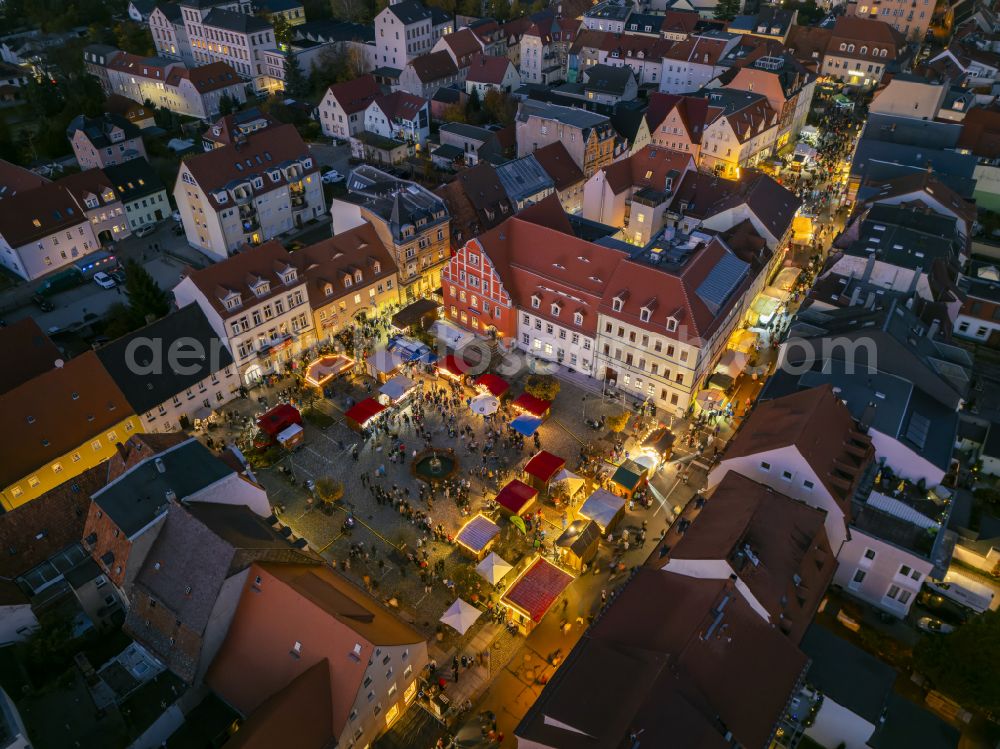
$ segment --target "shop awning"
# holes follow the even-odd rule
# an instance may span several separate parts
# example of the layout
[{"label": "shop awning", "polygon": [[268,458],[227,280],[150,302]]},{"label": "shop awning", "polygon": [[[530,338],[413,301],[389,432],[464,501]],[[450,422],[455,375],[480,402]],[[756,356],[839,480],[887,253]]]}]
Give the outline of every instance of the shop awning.
[{"label": "shop awning", "polygon": [[551,406],[551,402],[540,399],[526,392],[513,401],[513,406],[533,415],[537,417],[541,417],[545,416]]},{"label": "shop awning", "polygon": [[391,321],[392,325],[398,329],[405,329],[420,322],[424,318],[436,314],[439,305],[436,301],[429,299],[423,298],[417,300],[403,308],[392,316]]},{"label": "shop awning", "polygon": [[585,501],[578,512],[581,516],[595,521],[603,529],[610,527],[619,513],[623,510],[625,503],[624,499],[604,489],[596,489]]},{"label": "shop awning", "polygon": [[568,490],[568,495],[571,497],[584,486],[585,482],[583,478],[572,472],[564,468],[553,477],[552,482],[554,484],[565,482]]},{"label": "shop awning", "polygon": [[732,377],[736,377],[744,370],[748,360],[748,354],[728,348],[721,356],[716,368],[716,372],[722,372]]},{"label": "shop awning", "polygon": [[547,482],[561,469],[565,466],[565,460],[562,458],[547,451],[543,450],[532,457],[525,466],[524,472],[528,475],[538,479],[543,482]]},{"label": "shop awning", "polygon": [[370,356],[366,360],[369,371],[373,376],[379,374],[386,374],[395,371],[404,364],[407,360],[402,352],[391,350],[385,347],[381,347],[375,349]]},{"label": "shop awning", "polygon": [[456,378],[460,378],[464,376],[470,368],[466,363],[454,355],[448,355],[438,362],[436,366],[439,373],[448,375]]},{"label": "shop awning", "polygon": [[711,375],[707,381],[707,387],[721,391],[728,391],[735,381],[733,377],[727,373],[721,372],[716,372]]},{"label": "shop awning", "polygon": [[696,396],[695,400],[699,407],[705,410],[712,410],[721,407],[725,400],[725,396],[721,391],[714,389],[702,389]]},{"label": "shop awning", "polygon": [[539,557],[526,570],[502,597],[501,602],[512,606],[529,617],[535,623],[539,622],[548,610],[565,589],[574,580],[572,576],[544,558]]},{"label": "shop awning", "polygon": [[499,398],[510,388],[509,384],[502,378],[497,375],[490,373],[484,373],[475,380],[475,385],[480,388],[488,391],[494,396]]},{"label": "shop awning", "polygon": [[481,610],[461,599],[457,599],[444,613],[439,621],[451,627],[460,633],[464,635],[473,624],[477,621],[481,614]]},{"label": "shop awning", "polygon": [[738,332],[731,340],[729,348],[739,352],[747,353],[753,349],[758,340],[758,335],[752,331],[744,329]]},{"label": "shop awning", "polygon": [[431,363],[435,362],[437,358],[433,351],[425,344],[420,341],[400,335],[394,337],[387,342],[387,348],[402,359],[403,362],[416,362]]},{"label": "shop awning", "polygon": [[259,418],[258,423],[258,427],[264,432],[272,437],[276,437],[283,429],[292,424],[301,424],[301,415],[299,411],[291,405],[282,403],[272,408]]},{"label": "shop awning", "polygon": [[501,532],[499,526],[482,514],[478,514],[465,523],[456,537],[456,541],[474,552],[479,553]]},{"label": "shop awning", "polygon": [[618,468],[611,478],[612,482],[630,491],[634,490],[638,486],[645,474],[645,470],[639,465],[631,460],[625,460]]},{"label": "shop awning", "polygon": [[387,381],[379,390],[380,393],[388,397],[391,402],[395,403],[407,394],[415,385],[414,381],[404,375],[399,375]]},{"label": "shop awning", "polygon": [[593,543],[600,538],[601,533],[597,523],[590,520],[574,520],[556,540],[556,546],[569,549],[578,556],[582,557]]},{"label": "shop awning", "polygon": [[526,437],[532,436],[542,424],[542,419],[534,417],[528,414],[522,414],[511,420],[511,427],[516,431]]},{"label": "shop awning", "polygon": [[484,560],[477,565],[476,570],[478,574],[492,584],[496,584],[508,573],[514,568],[494,552],[491,552]]},{"label": "shop awning", "polygon": [[364,426],[373,418],[386,409],[386,406],[382,405],[372,398],[366,398],[353,406],[346,412],[345,417],[360,426]]},{"label": "shop awning", "polygon": [[759,320],[765,324],[771,320],[777,312],[782,302],[777,298],[765,295],[758,295],[751,306],[751,310],[758,316]]},{"label": "shop awning", "polygon": [[496,503],[512,514],[519,515],[531,505],[537,495],[537,490],[517,479],[514,479],[502,488],[495,498]]},{"label": "shop awning", "polygon": [[803,270],[797,267],[786,267],[781,270],[771,285],[789,291],[793,290]]}]

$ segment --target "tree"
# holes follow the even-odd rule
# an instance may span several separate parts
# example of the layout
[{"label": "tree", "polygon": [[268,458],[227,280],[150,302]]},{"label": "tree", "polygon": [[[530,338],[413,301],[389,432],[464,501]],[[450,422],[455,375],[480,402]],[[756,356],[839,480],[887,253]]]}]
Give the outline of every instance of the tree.
[{"label": "tree", "polygon": [[517,101],[507,94],[496,90],[490,90],[485,94],[483,106],[491,121],[501,125],[505,127],[513,124],[516,116],[517,108]]},{"label": "tree", "polygon": [[926,635],[914,650],[914,660],[916,669],[931,680],[934,686],[967,708],[972,708],[995,714],[1000,712],[1000,681],[996,677],[996,668],[987,665],[1000,663],[1000,612],[989,611],[973,618],[949,635]]},{"label": "tree", "polygon": [[314,490],[316,496],[323,504],[332,504],[343,498],[344,492],[344,485],[340,482],[328,476],[323,476],[316,480]]},{"label": "tree", "polygon": [[219,98],[219,116],[225,116],[230,114],[234,111],[236,103],[232,97],[227,94],[225,94]]},{"label": "tree", "polygon": [[525,391],[535,397],[545,401],[554,401],[560,390],[560,382],[554,377],[550,375],[539,375],[535,374],[528,377],[525,386]]},{"label": "tree", "polygon": [[148,27],[129,21],[124,21],[115,25],[113,32],[116,46],[127,52],[141,56],[152,56],[155,52],[155,46]]},{"label": "tree", "polygon": [[170,301],[168,296],[157,284],[148,271],[134,259],[130,259],[125,263],[126,279],[125,288],[129,298],[129,307],[134,315],[141,324],[148,322],[149,318],[158,319],[166,315],[170,310]]},{"label": "tree", "polygon": [[620,433],[625,429],[628,423],[630,416],[629,411],[623,411],[607,419],[607,425],[610,430],[615,433]]},{"label": "tree", "polygon": [[292,41],[292,30],[290,25],[284,16],[279,15],[272,17],[271,22],[274,32],[275,40],[279,45],[279,49],[286,46]]},{"label": "tree", "polygon": [[288,96],[298,99],[309,96],[310,91],[310,84],[302,69],[301,65],[297,57],[293,52],[290,46],[285,48],[284,56],[285,78],[285,92]]},{"label": "tree", "polygon": [[721,20],[731,20],[741,12],[741,0],[719,0],[714,11],[714,18]]},{"label": "tree", "polygon": [[447,122],[467,123],[468,120],[465,108],[459,103],[458,103],[447,106],[443,113],[443,119]]}]

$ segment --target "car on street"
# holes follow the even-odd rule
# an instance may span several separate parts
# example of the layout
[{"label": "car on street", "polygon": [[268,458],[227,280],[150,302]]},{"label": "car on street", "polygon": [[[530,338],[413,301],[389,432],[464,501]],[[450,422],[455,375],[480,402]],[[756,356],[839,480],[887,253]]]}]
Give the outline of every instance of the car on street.
[{"label": "car on street", "polygon": [[32,296],[32,302],[43,312],[47,312],[54,309],[54,304],[48,299],[40,294],[36,294]]},{"label": "car on street", "polygon": [[148,236],[156,231],[156,226],[152,224],[147,224],[137,228],[133,233],[135,236],[140,238]]},{"label": "car on street", "polygon": [[125,270],[120,268],[110,272],[109,275],[116,283],[120,285],[124,285],[126,281]]},{"label": "car on street", "polygon": [[180,213],[177,210],[173,211],[172,216],[173,220],[178,223],[178,224],[182,222],[182,219]]},{"label": "car on street", "polygon": [[326,172],[322,175],[321,179],[324,184],[335,184],[344,181],[344,176],[336,170],[331,170]]},{"label": "car on street", "polygon": [[926,632],[936,634],[948,634],[955,631],[955,627],[940,620],[930,617],[921,617],[917,622],[917,627]]},{"label": "car on street", "polygon": [[102,288],[107,289],[113,289],[117,285],[114,279],[105,272],[99,272],[94,275],[93,279],[96,284]]}]

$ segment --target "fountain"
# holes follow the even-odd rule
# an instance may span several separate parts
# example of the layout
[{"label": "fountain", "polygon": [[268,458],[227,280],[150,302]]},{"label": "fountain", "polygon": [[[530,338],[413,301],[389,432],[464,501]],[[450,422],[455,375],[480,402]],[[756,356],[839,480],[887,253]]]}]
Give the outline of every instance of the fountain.
[{"label": "fountain", "polygon": [[459,462],[453,450],[449,449],[441,450],[432,448],[422,452],[415,457],[411,465],[411,472],[414,477],[429,483],[436,483],[452,477],[457,471]]}]

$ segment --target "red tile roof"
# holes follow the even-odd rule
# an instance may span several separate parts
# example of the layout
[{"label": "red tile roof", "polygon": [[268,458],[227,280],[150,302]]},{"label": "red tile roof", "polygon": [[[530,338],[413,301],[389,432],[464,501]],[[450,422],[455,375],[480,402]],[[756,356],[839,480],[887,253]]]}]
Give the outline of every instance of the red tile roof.
[{"label": "red tile roof", "polygon": [[1000,109],[975,107],[968,112],[962,122],[961,131],[957,145],[962,148],[967,149],[977,156],[991,159],[1000,157]]},{"label": "red tile roof", "polygon": [[[905,47],[905,39],[894,27],[885,22],[846,15],[838,18],[833,28],[827,52],[835,56],[862,59],[878,59],[883,61],[895,59],[897,52]],[[848,52],[838,49],[841,41],[858,43],[857,52]],[[876,47],[886,47],[889,51],[886,57],[875,55]],[[861,42],[868,46],[868,54],[860,54]]]},{"label": "red tile roof", "polygon": [[528,507],[538,494],[537,490],[517,479],[513,479],[498,492],[495,498],[496,503],[510,513],[518,515]]},{"label": "red tile roof", "polygon": [[199,67],[187,68],[179,65],[172,68],[167,77],[166,84],[170,86],[178,86],[183,78],[189,80],[196,90],[202,94],[221,89],[242,84],[242,80],[232,66],[225,62],[217,61]]},{"label": "red tile roof", "polygon": [[353,114],[365,110],[372,101],[382,94],[382,89],[371,74],[366,74],[352,80],[332,85],[327,89],[327,93],[333,96],[346,114]]},{"label": "red tile roof", "polygon": [[708,126],[724,113],[723,108],[710,105],[709,98],[665,93],[653,93],[650,97],[646,117],[652,135],[672,111],[676,109],[692,143],[700,143],[705,130]]},{"label": "red tile roof", "polygon": [[[824,385],[758,404],[728,445],[722,460],[754,455],[786,447],[795,447],[840,505],[845,514],[849,516],[851,499],[863,471],[875,456],[870,437],[860,432],[856,421],[830,385]],[[822,429],[815,428],[821,423]]]},{"label": "red tile roof", "polygon": [[455,58],[461,63],[474,55],[481,54],[483,50],[483,44],[479,37],[470,29],[464,28],[441,37],[442,41],[447,45],[452,52]]},{"label": "red tile roof", "polygon": [[[316,310],[332,303],[344,296],[356,294],[357,290],[393,275],[397,269],[394,259],[383,243],[372,225],[366,222],[354,228],[300,249],[294,253],[294,259],[301,267],[307,280],[307,288],[312,308]],[[351,277],[351,287],[345,287],[345,280]],[[359,271],[363,276],[359,283],[355,277]]]},{"label": "red tile roof", "polygon": [[528,461],[524,468],[524,472],[544,482],[548,481],[559,471],[565,466],[566,460],[547,451],[541,450]]},{"label": "red tile roof", "polygon": [[417,118],[420,112],[427,104],[427,100],[422,97],[413,95],[403,91],[397,91],[390,94],[376,98],[375,103],[387,117],[390,121],[397,120],[409,121]]},{"label": "red tile roof", "polygon": [[608,185],[617,194],[633,187],[640,189],[648,187],[661,191],[665,190],[665,182],[667,175],[674,171],[672,189],[676,190],[680,185],[680,178],[686,172],[694,169],[694,160],[690,155],[650,145],[645,147],[628,158],[616,162],[603,169]]},{"label": "red tile roof", "polygon": [[676,60],[703,65],[716,65],[726,52],[727,44],[726,40],[692,36],[683,41],[678,41],[669,47],[663,50],[663,59]]},{"label": "red tile roof", "polygon": [[562,141],[558,141],[533,151],[535,158],[548,175],[553,179],[557,191],[565,190],[584,181],[585,175],[570,155]]},{"label": "red tile roof", "polygon": [[49,183],[49,180],[27,169],[4,160],[0,159],[0,199]]},{"label": "red tile roof", "polygon": [[41,329],[32,317],[28,317],[0,329],[0,350],[11,354],[0,372],[0,395],[53,368],[56,361],[62,359],[62,354],[58,348]]},{"label": "red tile roof", "polygon": [[[298,278],[289,286],[282,281],[279,274],[297,266],[294,257],[278,240],[272,240],[256,247],[249,247],[227,259],[198,270],[188,269],[187,276],[209,301],[223,319],[244,314],[247,307],[241,305],[234,310],[226,309],[223,300],[232,292],[242,294],[243,304],[251,303],[255,304],[274,295],[287,292],[289,288],[302,284],[302,279]],[[259,280],[267,281],[270,286],[269,292],[261,296],[256,296],[250,287]]]},{"label": "red tile roof", "polygon": [[538,558],[504,594],[502,600],[511,603],[528,614],[533,622],[539,622],[558,597],[573,580],[572,576],[544,558]]},{"label": "red tile roof", "polygon": [[448,52],[442,51],[429,53],[415,58],[409,63],[417,77],[423,83],[430,83],[445,78],[458,75],[458,68]]},{"label": "red tile roof", "polygon": [[11,247],[17,248],[49,236],[58,231],[73,228],[87,221],[82,204],[78,204],[70,191],[58,183],[48,183],[18,192],[0,201],[0,233]]},{"label": "red tile roof", "polygon": [[466,77],[467,82],[498,85],[502,83],[508,71],[513,65],[509,58],[500,56],[493,56],[479,55],[473,62],[468,71]]}]

